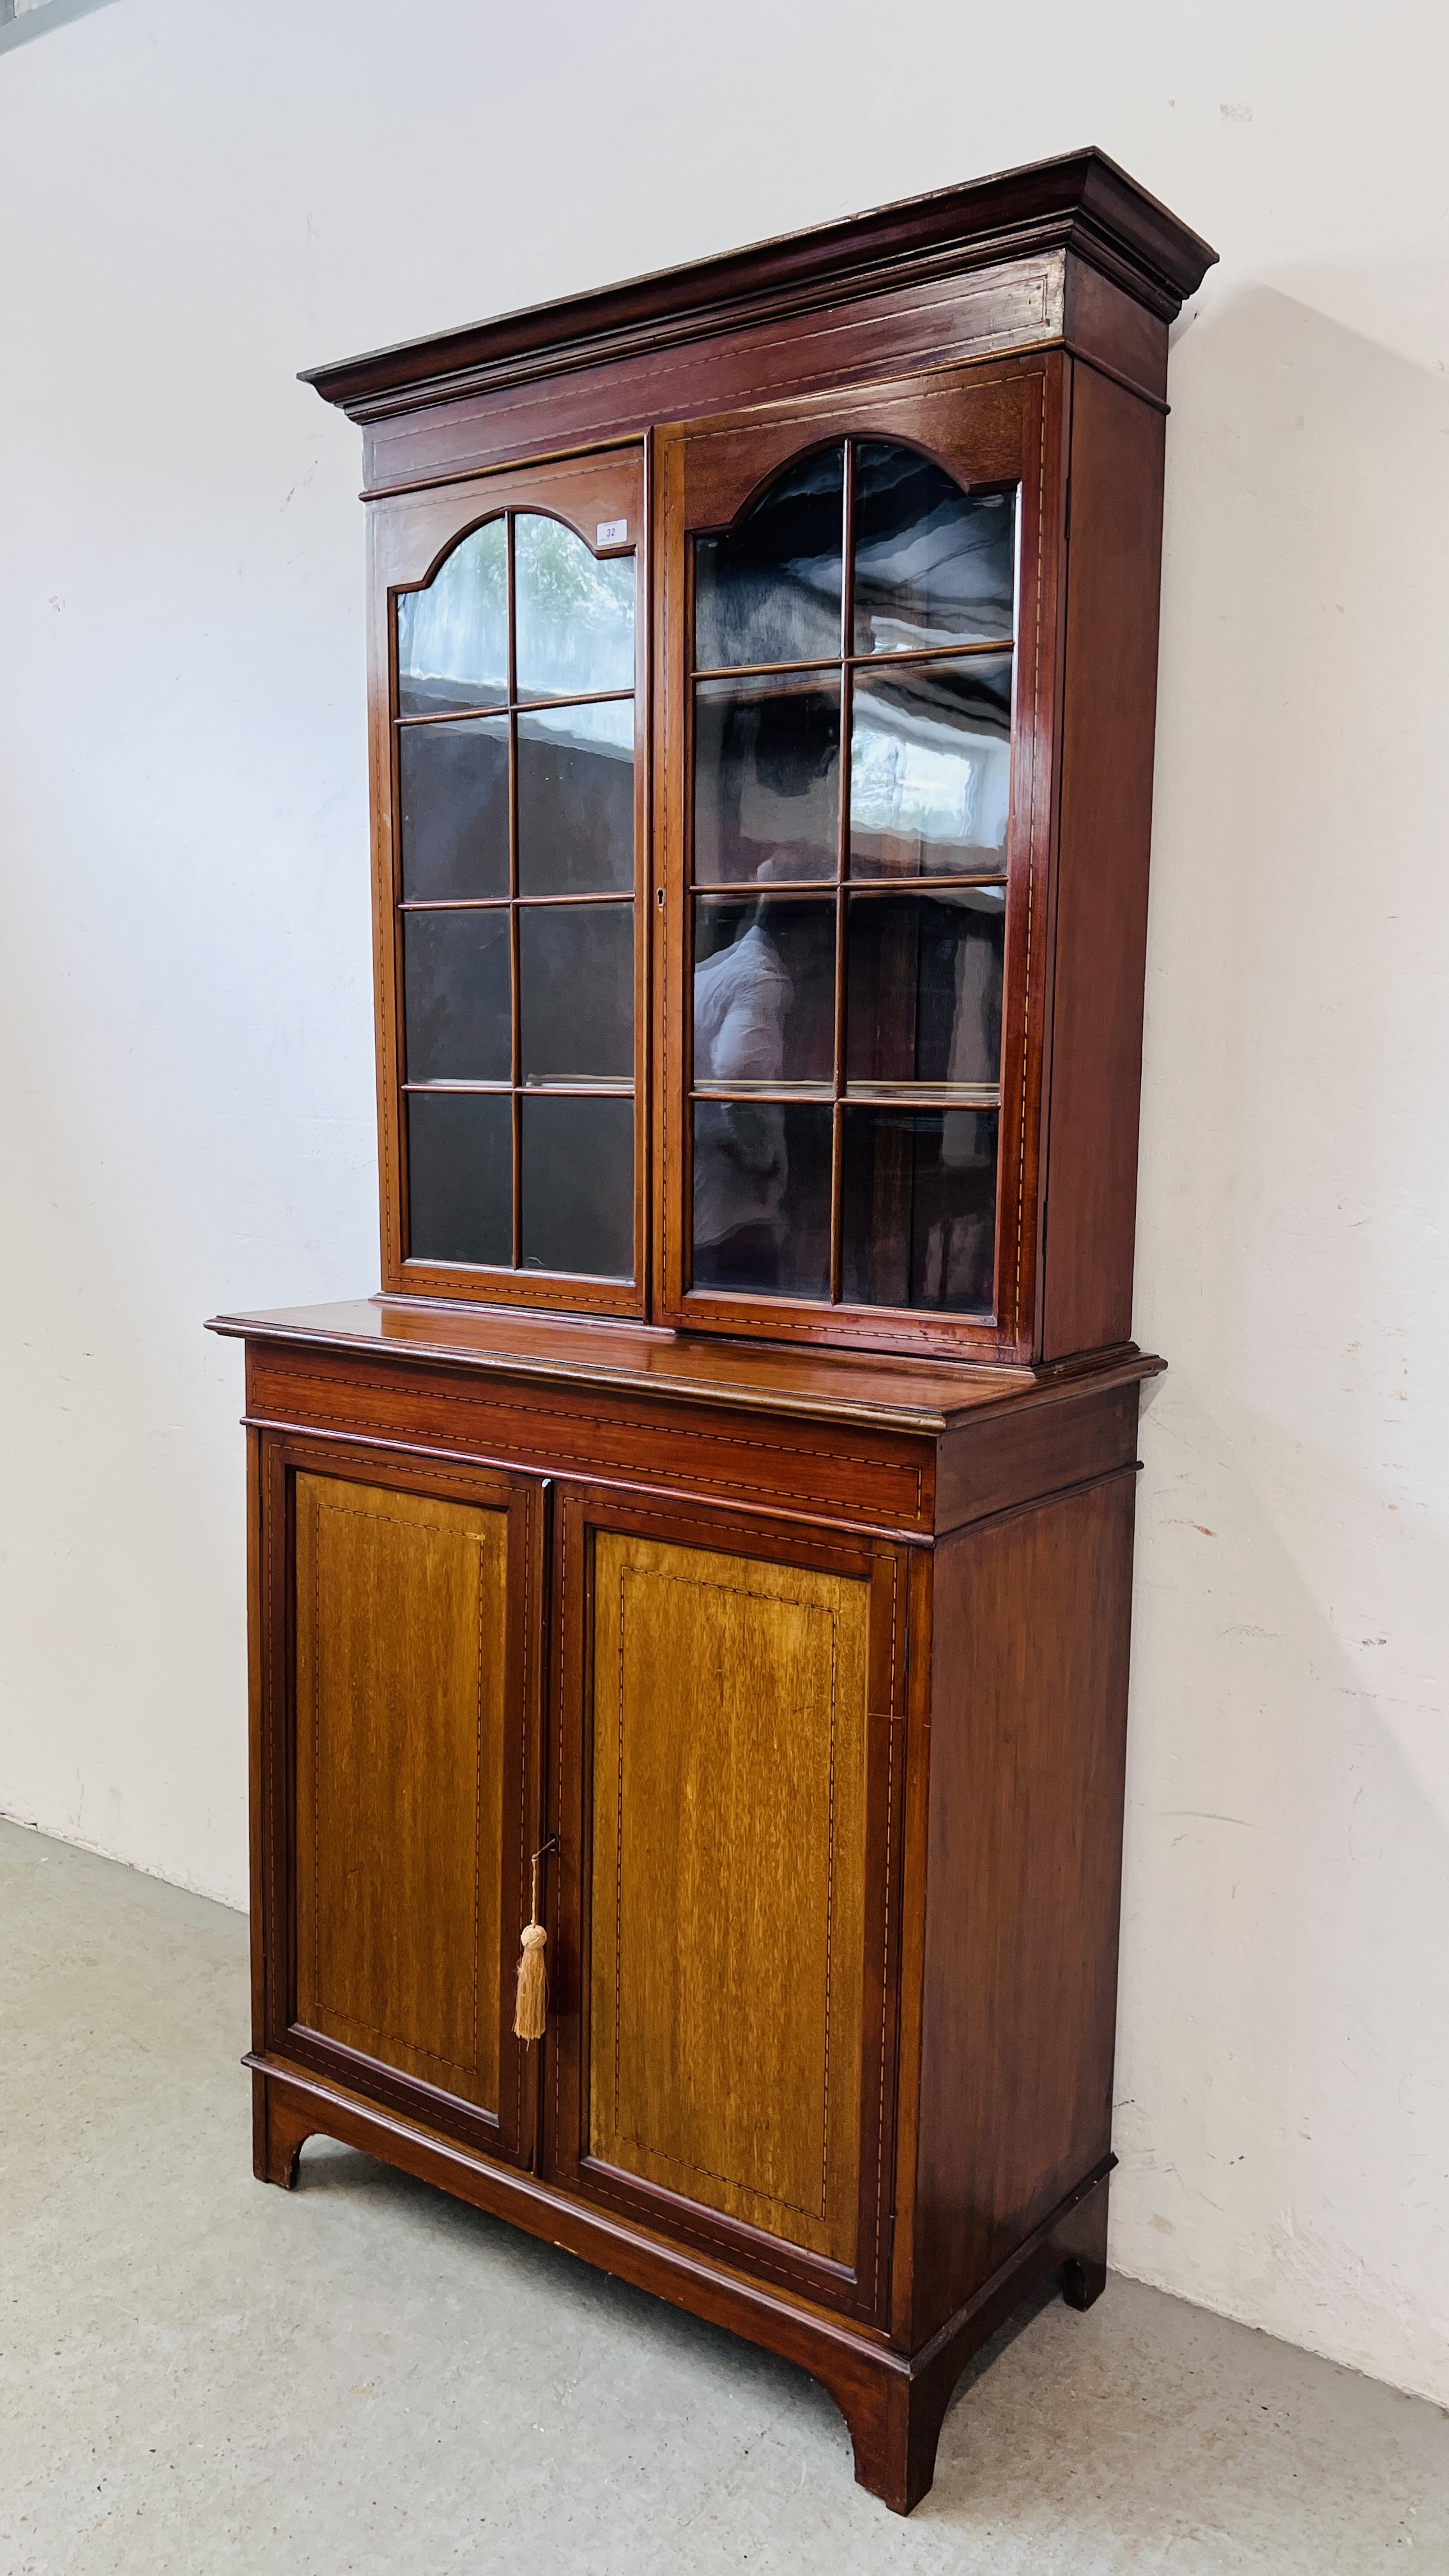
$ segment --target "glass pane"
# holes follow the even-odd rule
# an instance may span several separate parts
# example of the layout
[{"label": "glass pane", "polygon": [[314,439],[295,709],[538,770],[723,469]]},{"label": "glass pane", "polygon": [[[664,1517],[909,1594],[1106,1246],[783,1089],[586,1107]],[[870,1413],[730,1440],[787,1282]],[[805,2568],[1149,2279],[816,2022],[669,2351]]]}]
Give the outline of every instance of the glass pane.
[{"label": "glass pane", "polygon": [[506,522],[500,516],[477,530],[452,550],[426,589],[399,595],[396,608],[399,678],[399,712],[431,714],[464,705],[484,705],[507,700],[507,613]]},{"label": "glass pane", "polygon": [[750,901],[699,899],[695,908],[694,1023],[694,1082],[738,1087],[753,1083],[833,1082],[835,900],[777,898]]},{"label": "glass pane", "polygon": [[510,1080],[511,1014],[508,913],[505,909],[411,913],[403,917],[405,1028],[405,1060],[409,1082]]},{"label": "glass pane", "polygon": [[847,994],[847,1080],[852,1083],[995,1084],[999,1078],[1005,909],[1003,889],[966,889],[937,896],[861,897],[850,903]]},{"label": "glass pane", "polygon": [[519,699],[559,697],[634,687],[635,558],[631,555],[599,561],[581,538],[555,518],[521,513],[515,521],[516,686]]},{"label": "glass pane", "polygon": [[406,1105],[409,1173],[409,1255],[413,1259],[510,1267],[512,1256],[512,1155],[511,1100],[507,1094],[409,1094]]},{"label": "glass pane", "polygon": [[400,728],[401,842],[404,897],[410,900],[461,899],[508,894],[508,720],[506,716],[469,723]]},{"label": "glass pane", "polygon": [[742,522],[730,531],[695,540],[695,666],[701,670],[832,657],[841,652],[843,449],[838,446],[795,465],[775,481]]},{"label": "glass pane", "polygon": [[825,1299],[829,1295],[832,1114],[830,1106],[787,1106],[775,1103],[698,1101],[694,1105],[694,1181],[693,1286]]},{"label": "glass pane", "polygon": [[534,712],[518,718],[518,851],[520,892],[527,895],[632,889],[634,862],[634,707],[632,699]]},{"label": "glass pane", "polygon": [[956,1110],[921,1112],[849,1108],[845,1113],[842,1174],[843,1296],[846,1302],[989,1313],[992,1305],[998,1121],[995,1111]]},{"label": "glass pane", "polygon": [[519,912],[522,1079],[526,1082],[633,1078],[633,904],[524,908]]},{"label": "glass pane", "polygon": [[562,1270],[612,1278],[631,1278],[633,1271],[633,1098],[533,1097],[522,1100],[522,1256],[524,1269]]},{"label": "glass pane", "polygon": [[858,672],[854,687],[851,750],[851,874],[855,876],[928,876],[1005,870],[1010,798],[1011,655],[905,667],[891,674]]},{"label": "glass pane", "polygon": [[694,1285],[698,1288],[735,1288],[768,1296],[830,1296],[830,1108],[787,1108],[776,1100],[696,1100],[694,1107]]},{"label": "glass pane", "polygon": [[722,884],[835,877],[837,856],[840,734],[840,683],[814,680],[789,682],[706,682],[697,687],[695,708],[694,869],[699,882]]},{"label": "glass pane", "polygon": [[1014,630],[1015,498],[1007,494],[968,496],[939,466],[895,444],[860,441],[855,453],[854,651],[872,653],[1013,637]]}]

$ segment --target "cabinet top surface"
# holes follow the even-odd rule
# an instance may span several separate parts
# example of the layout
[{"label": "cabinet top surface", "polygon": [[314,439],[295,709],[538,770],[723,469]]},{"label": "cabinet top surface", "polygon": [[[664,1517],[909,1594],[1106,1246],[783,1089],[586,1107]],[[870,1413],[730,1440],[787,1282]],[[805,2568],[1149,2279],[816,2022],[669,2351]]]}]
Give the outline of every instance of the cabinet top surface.
[{"label": "cabinet top surface", "polygon": [[578,1386],[606,1386],[680,1400],[870,1424],[930,1437],[983,1410],[1068,1393],[1089,1378],[1094,1385],[1145,1378],[1166,1365],[1129,1345],[1094,1357],[1088,1366],[1046,1370],[943,1366],[934,1362],[833,1350],[812,1353],[633,1326],[558,1320],[483,1308],[458,1309],[409,1300],[370,1299],[214,1318],[207,1329],[255,1343],[321,1346],[355,1355],[561,1380]]},{"label": "cabinet top surface", "polygon": [[533,374],[553,364],[562,369],[659,340],[706,336],[727,327],[750,309],[853,293],[897,279],[979,266],[1034,250],[1070,248],[1110,274],[1161,317],[1171,319],[1217,257],[1215,251],[1098,149],[1091,147],[754,245],[304,372],[323,398],[362,418],[448,396],[481,370],[499,382],[514,368]]}]

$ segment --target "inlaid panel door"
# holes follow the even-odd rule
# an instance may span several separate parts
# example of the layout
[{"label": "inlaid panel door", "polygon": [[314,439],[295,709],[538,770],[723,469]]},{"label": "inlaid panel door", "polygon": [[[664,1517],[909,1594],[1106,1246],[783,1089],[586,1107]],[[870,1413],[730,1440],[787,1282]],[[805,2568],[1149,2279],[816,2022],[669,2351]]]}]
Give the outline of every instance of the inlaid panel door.
[{"label": "inlaid panel door", "polygon": [[576,1493],[563,1496],[557,1579],[564,1640],[556,2038],[558,2053],[556,2168],[577,2189],[745,2267],[872,2316],[886,2291],[891,2176],[879,2154],[893,2065],[893,1968],[903,1756],[904,1561],[900,1549],[734,1523],[710,1513],[649,1511]]},{"label": "inlaid panel door", "polygon": [[289,1897],[288,1978],[269,1999],[270,2045],[390,2105],[509,2156],[532,2152],[528,2055],[512,2037],[513,1973],[528,1902],[528,1858],[536,1846],[525,1699],[538,1663],[525,1632],[537,1615],[538,1494],[527,1482],[277,1443],[269,1459],[267,1547],[291,1593],[290,1646],[273,1663],[266,1728],[273,1788],[269,1820]]}]

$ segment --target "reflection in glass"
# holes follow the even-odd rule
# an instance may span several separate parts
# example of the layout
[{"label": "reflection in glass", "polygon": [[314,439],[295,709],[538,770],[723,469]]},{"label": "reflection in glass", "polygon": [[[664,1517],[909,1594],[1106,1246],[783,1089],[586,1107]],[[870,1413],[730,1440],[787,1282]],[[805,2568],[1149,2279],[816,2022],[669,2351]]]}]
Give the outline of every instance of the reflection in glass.
[{"label": "reflection in glass", "polygon": [[694,1079],[696,1084],[730,1086],[833,1081],[835,900],[767,898],[750,901],[698,899],[695,906],[694,1025]]},{"label": "reflection in glass", "polygon": [[999,1078],[1005,909],[1004,890],[972,888],[936,896],[860,897],[850,903],[847,993],[847,1080],[851,1083],[924,1083],[938,1086],[995,1084]]},{"label": "reflection in glass", "polygon": [[399,728],[403,894],[407,900],[463,899],[508,894],[508,718],[504,716],[474,722]]},{"label": "reflection in glass", "polygon": [[633,905],[612,904],[521,908],[519,914],[522,1077],[526,1083],[560,1080],[631,1079],[633,1071]]},{"label": "reflection in glass", "polygon": [[396,609],[400,713],[428,713],[505,701],[508,694],[506,521],[500,516],[473,532],[449,553],[426,589],[399,594]]},{"label": "reflection in glass", "polygon": [[600,561],[580,537],[558,520],[537,513],[519,514],[514,525],[516,686],[520,701],[633,688],[634,674],[635,561],[633,555]]},{"label": "reflection in glass", "polygon": [[403,920],[406,1078],[411,1082],[510,1080],[511,1013],[508,912],[502,908],[409,913]]},{"label": "reflection in glass", "polygon": [[410,1259],[508,1267],[512,1259],[512,1150],[511,1101],[507,1094],[427,1093],[407,1095]]},{"label": "reflection in glass", "polygon": [[779,477],[734,529],[695,540],[695,668],[714,669],[833,657],[841,652],[843,449],[838,446],[804,460]]},{"label": "reflection in glass", "polygon": [[614,700],[590,705],[541,709],[518,718],[518,852],[520,893],[528,895],[632,889],[634,860],[634,709],[632,700]]},{"label": "reflection in glass", "polygon": [[633,1098],[531,1095],[522,1099],[522,1267],[627,1279],[633,1274]]},{"label": "reflection in glass", "polygon": [[992,1303],[998,1119],[994,1111],[955,1110],[920,1112],[851,1108],[845,1111],[842,1171],[843,1298],[850,1302],[989,1314]]},{"label": "reflection in glass", "polygon": [[896,444],[860,441],[855,450],[854,650],[865,654],[945,644],[1010,638],[1014,634],[1015,502],[1012,495],[967,495],[940,467]]},{"label": "reflection in glass", "polygon": [[693,1286],[793,1297],[825,1298],[829,1293],[832,1114],[828,1105],[801,1106],[745,1100],[694,1103]]},{"label": "reflection in glass", "polygon": [[699,683],[695,707],[694,871],[702,883],[765,883],[835,876],[838,839],[840,692],[838,680]]},{"label": "reflection in glass", "polygon": [[851,749],[850,873],[855,876],[929,876],[1005,870],[1010,798],[1011,655],[902,667],[893,673],[858,672],[854,688]]}]

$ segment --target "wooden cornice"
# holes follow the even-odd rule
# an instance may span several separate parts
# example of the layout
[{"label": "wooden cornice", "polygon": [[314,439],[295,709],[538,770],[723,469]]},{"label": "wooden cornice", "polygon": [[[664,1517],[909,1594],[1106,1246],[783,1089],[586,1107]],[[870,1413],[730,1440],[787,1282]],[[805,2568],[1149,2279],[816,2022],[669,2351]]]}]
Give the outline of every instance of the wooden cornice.
[{"label": "wooden cornice", "polygon": [[322,397],[360,421],[376,420],[436,402],[724,332],[751,321],[1041,252],[1067,249],[1103,273],[1161,319],[1172,320],[1218,255],[1095,146],[718,256],[303,372]]}]

